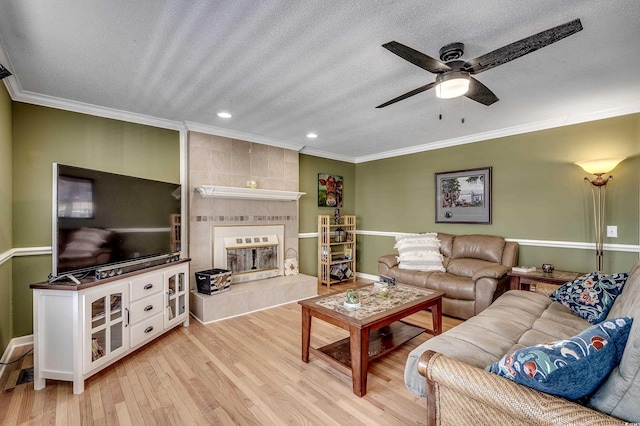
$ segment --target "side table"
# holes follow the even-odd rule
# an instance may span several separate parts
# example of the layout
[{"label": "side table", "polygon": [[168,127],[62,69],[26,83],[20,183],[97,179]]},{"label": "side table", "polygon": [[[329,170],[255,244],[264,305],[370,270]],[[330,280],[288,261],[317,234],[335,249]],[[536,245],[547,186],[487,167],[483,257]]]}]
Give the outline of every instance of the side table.
[{"label": "side table", "polygon": [[534,282],[541,282],[560,285],[573,280],[583,274],[578,272],[558,271],[557,270],[551,273],[546,273],[537,269],[535,271],[527,272],[518,272],[510,271],[506,274],[510,277],[510,290],[518,289],[529,290],[530,284]]}]

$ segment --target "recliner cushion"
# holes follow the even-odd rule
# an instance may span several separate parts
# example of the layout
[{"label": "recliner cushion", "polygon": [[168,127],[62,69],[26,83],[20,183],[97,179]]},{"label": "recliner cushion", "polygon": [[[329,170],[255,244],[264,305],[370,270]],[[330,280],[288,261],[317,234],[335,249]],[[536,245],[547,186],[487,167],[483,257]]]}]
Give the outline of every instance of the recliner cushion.
[{"label": "recliner cushion", "polygon": [[430,289],[445,292],[447,298],[469,300],[475,300],[475,291],[476,291],[474,282],[468,277],[457,276],[447,273],[442,273],[434,272],[427,278],[426,287]]},{"label": "recliner cushion", "polygon": [[447,272],[451,274],[463,277],[473,277],[476,272],[487,267],[495,265],[496,264],[488,261],[470,258],[461,258],[459,259],[452,259],[447,267]]},{"label": "recliner cushion", "polygon": [[452,253],[452,259],[469,258],[474,259],[478,259],[496,263],[501,263],[505,242],[504,238],[496,236],[480,235],[463,235],[456,236],[453,242]]}]

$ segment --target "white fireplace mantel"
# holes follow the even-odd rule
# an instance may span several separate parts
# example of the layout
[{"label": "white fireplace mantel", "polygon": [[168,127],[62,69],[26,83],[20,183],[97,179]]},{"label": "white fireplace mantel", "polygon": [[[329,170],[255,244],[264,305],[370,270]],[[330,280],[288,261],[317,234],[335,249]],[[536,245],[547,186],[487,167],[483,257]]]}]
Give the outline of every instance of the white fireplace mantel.
[{"label": "white fireplace mantel", "polygon": [[232,187],[205,185],[200,186],[194,188],[202,197],[217,198],[249,199],[258,200],[289,201],[297,201],[301,196],[307,194],[303,192],[284,191],[236,187]]}]

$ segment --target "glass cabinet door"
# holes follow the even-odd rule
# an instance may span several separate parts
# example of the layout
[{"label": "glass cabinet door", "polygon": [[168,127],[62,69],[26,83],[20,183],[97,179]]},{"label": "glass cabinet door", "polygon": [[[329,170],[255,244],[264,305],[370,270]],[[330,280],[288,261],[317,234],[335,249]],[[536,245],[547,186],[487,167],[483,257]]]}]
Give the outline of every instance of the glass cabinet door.
[{"label": "glass cabinet door", "polygon": [[85,373],[104,363],[128,349],[129,342],[127,326],[128,322],[127,313],[129,287],[127,283],[122,285],[108,286],[102,291],[95,291],[84,296],[85,300],[84,306],[86,322],[85,349]]},{"label": "glass cabinet door", "polygon": [[173,269],[165,273],[167,305],[165,318],[166,326],[170,326],[185,319],[188,314],[187,304],[188,290],[188,286],[187,269],[182,267],[180,268]]}]

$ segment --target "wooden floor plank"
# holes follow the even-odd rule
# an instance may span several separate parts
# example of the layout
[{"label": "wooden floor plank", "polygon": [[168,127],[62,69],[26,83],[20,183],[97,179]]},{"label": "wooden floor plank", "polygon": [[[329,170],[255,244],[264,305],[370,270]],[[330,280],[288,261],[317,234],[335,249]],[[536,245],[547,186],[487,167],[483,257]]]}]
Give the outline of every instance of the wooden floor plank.
[{"label": "wooden floor plank", "polygon": [[[32,383],[13,386],[20,368],[33,365],[33,355],[29,354],[0,378],[0,424],[160,425],[179,424],[214,425],[385,425],[424,425],[426,418],[425,400],[414,396],[405,388],[403,376],[405,362],[409,352],[431,336],[423,334],[370,364],[367,393],[362,399],[353,394],[351,376],[312,354],[309,364],[301,361],[301,308],[296,302],[266,310],[205,325],[192,320],[189,328],[179,327],[160,337],[148,345],[85,381],[85,393],[73,396],[72,383],[48,380],[45,390],[34,391]],[[348,332],[315,319],[312,324],[312,347],[320,347],[348,336]],[[422,312],[408,317],[408,322],[421,327],[432,328],[430,312]],[[351,289],[353,283],[319,288],[321,295]],[[442,325],[446,331],[461,321],[444,316]],[[29,349],[25,347],[13,354],[14,359]]]}]

